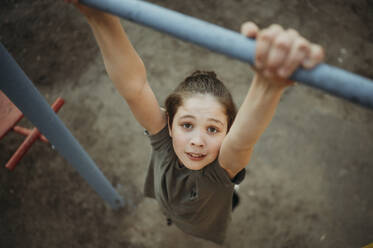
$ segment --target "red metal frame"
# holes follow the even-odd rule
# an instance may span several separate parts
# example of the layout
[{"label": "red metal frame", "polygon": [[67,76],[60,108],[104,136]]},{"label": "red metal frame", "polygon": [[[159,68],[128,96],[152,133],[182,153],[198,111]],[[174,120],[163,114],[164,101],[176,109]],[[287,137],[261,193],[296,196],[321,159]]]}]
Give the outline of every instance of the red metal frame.
[{"label": "red metal frame", "polygon": [[[32,130],[17,126],[15,124],[20,121],[23,115],[13,103],[0,91],[0,121],[1,119],[0,128],[0,139],[9,131],[12,129],[18,133],[19,133],[28,137],[23,142],[16,151],[9,160],[5,166],[7,169],[12,170],[14,169],[16,165],[21,159],[36,140],[39,139],[44,142],[49,143],[45,136],[41,134],[37,128],[33,128]],[[64,103],[63,99],[58,97],[51,107],[56,113],[60,110]]]},{"label": "red metal frame", "polygon": [[[22,127],[18,126],[14,126],[13,128],[13,132],[14,131],[25,136],[29,136],[32,132],[32,130]],[[41,134],[38,137],[40,140],[46,143],[50,143],[49,142],[45,136]]]},{"label": "red metal frame", "polygon": [[5,134],[11,130],[13,126],[21,120],[23,116],[22,112],[10,101],[4,93],[0,90],[0,139],[2,139],[5,135]]}]

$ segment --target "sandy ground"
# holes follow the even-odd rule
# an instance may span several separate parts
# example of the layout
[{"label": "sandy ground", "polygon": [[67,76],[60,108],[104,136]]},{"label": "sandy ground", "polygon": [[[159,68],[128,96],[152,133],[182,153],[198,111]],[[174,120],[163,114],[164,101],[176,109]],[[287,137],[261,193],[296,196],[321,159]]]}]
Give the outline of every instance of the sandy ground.
[{"label": "sandy ground", "polygon": [[[61,1],[43,0],[5,0],[0,3],[0,39],[50,104],[59,96],[67,100],[59,115],[117,190],[127,200],[127,206],[119,211],[112,211],[68,163],[50,146],[37,141],[12,173],[1,168],[0,179],[0,247],[14,248],[71,247],[130,247],[134,248],[153,247],[217,247],[212,243],[188,236],[173,226],[168,227],[154,200],[143,198],[142,190],[150,147],[141,127],[136,123],[127,106],[108,79],[97,46],[83,17],[75,10]],[[225,247],[277,247],[281,248],[304,247],[361,247],[373,242],[373,111],[358,106],[300,84],[286,91],[272,123],[257,145],[245,180],[240,188],[241,204],[234,213]],[[158,4],[237,31],[243,21],[252,20],[262,27],[275,23],[300,30],[303,35],[325,47],[328,63],[373,79],[373,2],[369,0],[298,0],[170,1],[153,0]],[[248,65],[123,20],[124,26],[147,67],[149,81],[161,102],[184,77],[196,69],[215,70],[231,91],[238,106],[243,101],[253,75]],[[0,143],[0,164],[4,165],[24,137],[10,132]],[[27,120],[22,120],[22,126],[32,126]]]}]

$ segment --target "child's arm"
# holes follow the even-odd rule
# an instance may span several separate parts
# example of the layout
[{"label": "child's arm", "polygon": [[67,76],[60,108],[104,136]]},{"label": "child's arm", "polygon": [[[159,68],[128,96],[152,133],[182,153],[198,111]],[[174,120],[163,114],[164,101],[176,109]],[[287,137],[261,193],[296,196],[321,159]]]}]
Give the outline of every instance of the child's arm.
[{"label": "child's arm", "polygon": [[166,125],[165,115],[161,110],[154,94],[147,81],[146,71],[143,62],[131,44],[118,18],[111,15],[79,4],[77,0],[64,0],[67,2],[73,2],[76,6],[85,16],[92,30],[101,51],[108,74],[119,92],[125,99],[138,122],[151,134],[156,133]]},{"label": "child's arm", "polygon": [[[220,164],[228,173],[231,179],[248,164],[255,144],[269,124],[274,114],[280,98],[286,87],[294,84],[287,79],[299,65],[308,68],[312,68],[323,59],[323,52],[320,46],[312,44],[299,35],[296,31],[291,30],[285,31],[278,25],[272,25],[271,27],[259,33],[257,39],[255,64],[256,68],[256,73],[248,93],[243,103],[229,132],[224,140],[220,150],[219,159]],[[242,27],[242,31],[246,36],[255,37],[257,33],[257,27],[252,23],[247,23]]]}]

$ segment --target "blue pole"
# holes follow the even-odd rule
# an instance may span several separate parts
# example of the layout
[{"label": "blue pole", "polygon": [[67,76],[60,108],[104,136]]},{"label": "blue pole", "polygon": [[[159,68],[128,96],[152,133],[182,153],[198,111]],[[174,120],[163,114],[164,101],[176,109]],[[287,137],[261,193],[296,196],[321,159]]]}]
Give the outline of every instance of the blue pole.
[{"label": "blue pole", "polygon": [[[137,0],[81,0],[80,2],[87,5],[126,19],[142,24],[184,40],[191,42],[219,53],[227,55],[253,65],[255,50],[255,41],[249,39],[238,33],[204,21],[149,3]],[[333,95],[341,97],[366,107],[373,108],[373,82],[372,80],[323,63],[311,70],[307,70],[300,68],[291,76],[291,79],[325,91]]]},{"label": "blue pole", "polygon": [[39,130],[43,134],[56,149],[80,174],[103,199],[108,202],[110,206],[114,209],[124,206],[124,201],[121,197],[115,190],[90,157],[81,146],[50,107],[47,102],[42,96],[9,53],[7,51],[4,46],[0,42],[0,88],[8,97],[21,111]]}]

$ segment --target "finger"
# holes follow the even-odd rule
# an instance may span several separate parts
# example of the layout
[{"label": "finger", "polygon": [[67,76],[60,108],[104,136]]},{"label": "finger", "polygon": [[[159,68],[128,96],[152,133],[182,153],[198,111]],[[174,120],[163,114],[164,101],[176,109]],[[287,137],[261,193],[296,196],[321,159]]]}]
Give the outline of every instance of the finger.
[{"label": "finger", "polygon": [[256,68],[259,69],[263,68],[266,65],[267,59],[271,45],[273,40],[278,34],[279,33],[283,31],[283,29],[281,26],[274,24],[275,25],[271,25],[268,29],[265,29],[258,34],[256,46],[255,63]]},{"label": "finger", "polygon": [[324,52],[323,48],[319,45],[315,44],[311,44],[310,52],[309,53],[305,60],[302,63],[303,67],[310,69],[312,68],[324,60],[325,53]]},{"label": "finger", "polygon": [[285,61],[293,43],[295,39],[299,36],[297,32],[294,30],[288,30],[284,32],[282,32],[276,36],[272,44],[272,46],[269,53],[267,61],[267,65],[268,69],[274,72],[276,72],[279,67],[284,64],[284,60]]},{"label": "finger", "polygon": [[310,52],[310,45],[308,41],[299,35],[294,41],[290,51],[289,54],[285,60],[283,64],[277,71],[278,76],[283,77],[281,78],[286,78],[293,74],[294,71],[299,67]]},{"label": "finger", "polygon": [[250,38],[255,38],[257,35],[259,31],[259,29],[257,25],[255,23],[251,22],[246,22],[241,25],[241,34],[242,34]]}]

